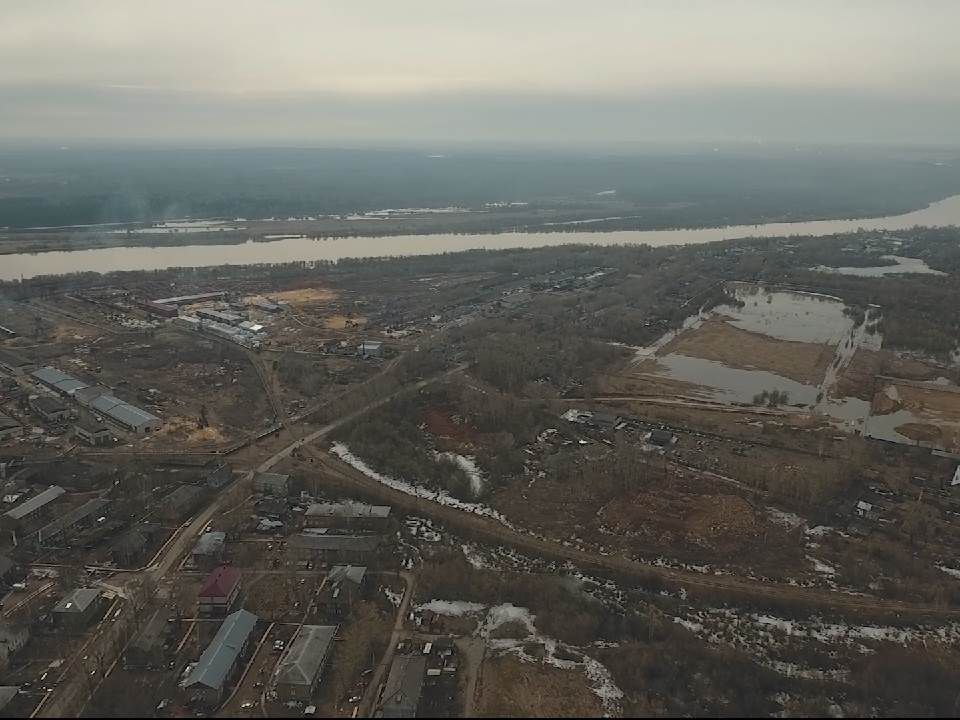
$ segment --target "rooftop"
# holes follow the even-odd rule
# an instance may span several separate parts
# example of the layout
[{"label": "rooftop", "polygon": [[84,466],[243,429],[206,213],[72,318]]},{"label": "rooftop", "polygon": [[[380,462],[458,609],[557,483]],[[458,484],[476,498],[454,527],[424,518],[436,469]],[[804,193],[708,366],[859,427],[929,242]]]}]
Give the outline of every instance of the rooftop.
[{"label": "rooftop", "polygon": [[198,662],[189,675],[180,685],[185,688],[200,685],[217,690],[221,689],[225,681],[258,620],[257,616],[245,610],[240,610],[226,616],[215,637],[203,652]]},{"label": "rooftop", "polygon": [[306,512],[306,516],[317,517],[338,517],[351,519],[370,518],[386,518],[390,516],[391,506],[382,506],[368,505],[356,502],[345,501],[334,503],[318,503],[310,505]]},{"label": "rooftop", "polygon": [[214,554],[222,549],[226,539],[225,532],[215,531],[202,534],[193,549],[193,554]]},{"label": "rooftop", "polygon": [[4,515],[13,520],[20,520],[65,494],[65,490],[59,486],[51,486],[12,509]]},{"label": "rooftop", "polygon": [[63,598],[53,607],[53,612],[58,613],[83,613],[98,599],[101,593],[99,589],[93,588],[78,588]]},{"label": "rooftop", "polygon": [[395,656],[382,694],[381,709],[384,717],[415,717],[423,686],[426,670],[427,657],[421,655],[415,656]]},{"label": "rooftop", "polygon": [[235,567],[229,566],[219,566],[210,572],[206,578],[198,594],[200,598],[207,597],[229,597],[241,579],[241,571]]},{"label": "rooftop", "polygon": [[320,671],[331,647],[337,626],[315,625],[304,625],[298,632],[281,661],[277,673],[277,683],[297,685],[311,685]]},{"label": "rooftop", "polygon": [[344,550],[365,551],[374,551],[380,546],[381,537],[373,535],[358,535],[360,536],[302,533],[291,536],[287,542],[289,547],[321,551],[325,550],[332,551]]}]

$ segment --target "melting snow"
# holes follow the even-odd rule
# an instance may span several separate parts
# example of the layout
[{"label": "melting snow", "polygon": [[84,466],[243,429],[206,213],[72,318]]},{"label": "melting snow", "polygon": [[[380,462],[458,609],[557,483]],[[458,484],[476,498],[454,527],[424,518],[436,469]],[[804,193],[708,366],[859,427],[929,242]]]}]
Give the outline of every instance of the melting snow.
[{"label": "melting snow", "polygon": [[458,499],[443,490],[434,490],[399,479],[384,475],[375,471],[363,461],[351,453],[347,446],[339,442],[332,445],[331,451],[342,460],[367,476],[395,490],[414,496],[434,501],[440,504],[492,518],[511,529],[515,529],[501,513],[487,506],[477,503],[466,502]]},{"label": "melting snow", "polygon": [[438,453],[438,457],[448,459],[454,462],[465,472],[469,479],[471,484],[471,488],[474,498],[479,497],[483,490],[485,482],[482,472],[476,464],[476,459],[471,456],[465,456],[451,452]]},{"label": "melting snow", "polygon": [[414,608],[418,611],[430,611],[442,615],[457,617],[486,610],[486,606],[482,604],[465,601],[452,601],[435,599]]}]

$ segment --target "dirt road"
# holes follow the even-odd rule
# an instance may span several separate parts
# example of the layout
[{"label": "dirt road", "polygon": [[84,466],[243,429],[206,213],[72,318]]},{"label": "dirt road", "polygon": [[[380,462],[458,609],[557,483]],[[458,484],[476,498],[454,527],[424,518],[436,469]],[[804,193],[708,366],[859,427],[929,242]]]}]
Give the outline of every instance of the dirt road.
[{"label": "dirt road", "polygon": [[375,670],[370,682],[358,707],[358,715],[364,717],[372,717],[380,692],[380,688],[392,662],[397,646],[404,633],[404,623],[407,616],[415,585],[415,576],[404,572],[400,574],[406,585],[388,645],[383,657]]},{"label": "dirt road", "polygon": [[893,615],[913,618],[960,619],[960,608],[949,608],[855,595],[821,588],[807,588],[732,575],[714,575],[659,566],[612,555],[605,555],[580,549],[511,529],[493,519],[464,511],[400,492],[370,478],[322,450],[310,446],[307,450],[320,464],[319,471],[329,473],[342,483],[405,511],[433,519],[464,536],[495,545],[507,545],[533,557],[572,564],[584,572],[617,577],[651,589],[666,585],[714,600],[724,599],[783,604],[789,606],[854,613],[858,615]]}]

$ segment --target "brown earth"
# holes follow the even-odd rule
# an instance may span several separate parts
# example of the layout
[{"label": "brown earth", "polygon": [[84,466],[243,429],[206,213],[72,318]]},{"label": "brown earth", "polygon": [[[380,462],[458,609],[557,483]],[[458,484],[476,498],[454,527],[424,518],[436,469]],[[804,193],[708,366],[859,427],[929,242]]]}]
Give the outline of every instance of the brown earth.
[{"label": "brown earth", "polygon": [[270,293],[269,297],[276,301],[284,301],[293,304],[304,304],[314,302],[324,302],[334,300],[339,295],[334,291],[327,288],[300,288]]},{"label": "brown earth", "polygon": [[327,329],[342,330],[348,327],[348,322],[352,326],[364,326],[368,322],[367,318],[362,316],[350,317],[338,314],[327,317],[323,319],[323,324]]},{"label": "brown earth", "polygon": [[540,663],[536,664],[524,662],[514,656],[503,655],[488,658],[482,665],[481,694],[476,708],[478,716],[485,717],[600,717],[604,715],[602,704],[590,688],[584,675],[580,671],[564,670]]},{"label": "brown earth", "polygon": [[681,333],[661,350],[660,354],[675,353],[720,362],[730,367],[771,372],[802,383],[816,385],[820,383],[828,366],[834,356],[834,349],[827,345],[780,340],[759,333],[743,330],[727,323],[721,316],[709,319],[698,329]]}]

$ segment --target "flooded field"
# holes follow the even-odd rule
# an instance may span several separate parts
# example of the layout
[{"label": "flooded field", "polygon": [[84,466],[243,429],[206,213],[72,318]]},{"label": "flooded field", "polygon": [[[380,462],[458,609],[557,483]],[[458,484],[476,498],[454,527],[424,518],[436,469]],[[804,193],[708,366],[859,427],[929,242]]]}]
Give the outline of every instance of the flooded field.
[{"label": "flooded field", "polygon": [[869,267],[840,267],[818,266],[810,269],[818,272],[863,277],[879,277],[887,275],[916,274],[926,274],[942,276],[948,274],[929,267],[925,261],[921,259],[891,255],[883,255],[881,259],[894,261],[895,264]]},{"label": "flooded field", "polygon": [[[735,301],[688,318],[680,330],[669,333],[649,347],[638,349],[630,367],[617,377],[622,387],[637,395],[672,395],[681,401],[708,402],[738,406],[763,406],[774,413],[805,413],[821,417],[843,430],[893,442],[926,445],[948,450],[960,449],[960,389],[945,378],[923,383],[880,376],[881,357],[892,358],[894,354],[882,350],[882,338],[875,326],[883,311],[874,305],[865,312],[849,308],[838,298],[815,293],[770,289],[749,283],[730,283],[727,288]],[[856,357],[873,359],[866,367],[850,367]]]}]

